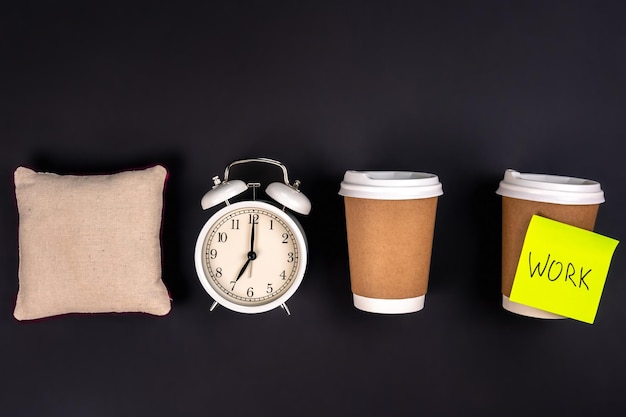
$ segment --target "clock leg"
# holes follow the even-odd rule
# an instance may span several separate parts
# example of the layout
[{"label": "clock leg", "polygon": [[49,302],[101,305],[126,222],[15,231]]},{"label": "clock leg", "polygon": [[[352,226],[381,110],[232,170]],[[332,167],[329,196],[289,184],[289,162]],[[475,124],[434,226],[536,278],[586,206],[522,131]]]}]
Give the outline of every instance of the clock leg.
[{"label": "clock leg", "polygon": [[210,308],[210,312],[211,312],[219,305],[217,301],[214,301]]},{"label": "clock leg", "polygon": [[290,315],[290,311],[286,304],[287,303],[283,303],[282,305],[281,303],[281,306],[283,309],[287,314],[288,315]]}]

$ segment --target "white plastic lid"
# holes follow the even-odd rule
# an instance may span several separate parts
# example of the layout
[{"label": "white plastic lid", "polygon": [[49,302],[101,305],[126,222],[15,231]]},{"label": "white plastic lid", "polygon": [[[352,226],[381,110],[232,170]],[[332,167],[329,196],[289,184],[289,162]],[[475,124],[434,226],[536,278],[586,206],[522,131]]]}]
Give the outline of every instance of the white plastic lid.
[{"label": "white plastic lid", "polygon": [[345,174],[338,194],[347,197],[388,200],[404,200],[428,198],[443,195],[442,185],[439,181],[438,176],[429,173],[400,171],[360,171],[348,170]]},{"label": "white plastic lid", "polygon": [[496,193],[503,196],[534,201],[570,205],[587,205],[603,203],[605,201],[604,197],[604,193],[598,182],[591,180],[552,175],[521,173],[511,169],[507,169]]}]

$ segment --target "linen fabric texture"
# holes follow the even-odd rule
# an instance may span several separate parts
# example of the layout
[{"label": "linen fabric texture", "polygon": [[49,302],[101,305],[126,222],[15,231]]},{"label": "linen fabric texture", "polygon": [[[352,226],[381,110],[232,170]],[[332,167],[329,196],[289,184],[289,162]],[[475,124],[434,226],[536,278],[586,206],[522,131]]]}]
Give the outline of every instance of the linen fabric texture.
[{"label": "linen fabric texture", "polygon": [[14,174],[16,198],[19,217],[19,287],[14,314],[17,320],[30,320],[70,313],[115,313],[138,312],[161,316],[166,315],[171,309],[170,297],[162,280],[161,243],[160,239],[163,205],[163,194],[167,171],[163,166],[158,165],[144,170],[127,171],[109,175],[61,175],[37,172],[25,167],[18,167]]}]

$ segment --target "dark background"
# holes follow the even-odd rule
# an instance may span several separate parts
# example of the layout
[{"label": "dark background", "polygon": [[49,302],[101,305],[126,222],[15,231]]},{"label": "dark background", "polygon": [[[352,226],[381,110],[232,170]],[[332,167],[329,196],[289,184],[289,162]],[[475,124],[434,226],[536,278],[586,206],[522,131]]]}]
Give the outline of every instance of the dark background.
[{"label": "dark background", "polygon": [[[257,1],[112,3],[100,6],[80,1],[1,1],[0,6],[0,247],[0,416],[353,415],[358,416],[625,415],[624,392],[626,385],[626,265],[621,244],[616,251],[594,325],[569,320],[543,321],[509,314],[500,307],[500,199],[494,193],[506,168],[599,180],[606,194],[595,230],[619,240],[626,238],[626,210],[624,154],[626,95],[626,7],[622,1],[486,2],[335,2]],[[12,174],[17,165],[61,173],[107,173],[156,163],[169,168],[163,227],[163,277],[173,297],[173,312],[162,318],[138,314],[69,315],[31,322],[17,322],[12,315],[18,286],[17,217]],[[301,218],[309,239],[310,263],[303,285],[289,303],[291,317],[278,310],[248,317],[222,308],[209,314],[210,300],[198,282],[192,262],[196,235],[211,213],[200,210],[200,198],[231,160],[264,155],[284,162],[314,206],[309,217]],[[345,169],[383,169],[424,171],[438,174],[445,190],[438,209],[429,291],[423,312],[401,316],[380,316],[352,308],[342,199],[336,194]]]}]

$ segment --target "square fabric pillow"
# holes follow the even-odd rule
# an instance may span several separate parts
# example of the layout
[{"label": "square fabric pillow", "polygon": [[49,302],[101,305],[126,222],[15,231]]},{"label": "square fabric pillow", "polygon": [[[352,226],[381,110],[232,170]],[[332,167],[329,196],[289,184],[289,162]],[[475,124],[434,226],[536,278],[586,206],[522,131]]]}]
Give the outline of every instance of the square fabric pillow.
[{"label": "square fabric pillow", "polygon": [[167,173],[164,167],[156,166],[144,170],[123,172],[111,175],[78,176],[36,172],[20,166],[14,173],[17,204],[19,215],[19,288],[14,315],[18,320],[29,320],[69,313],[140,312],[165,316],[170,310],[170,299],[162,278],[160,236],[164,184]]}]

